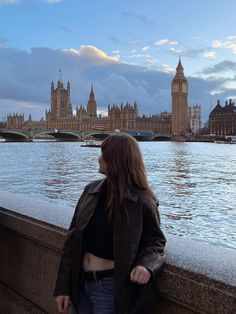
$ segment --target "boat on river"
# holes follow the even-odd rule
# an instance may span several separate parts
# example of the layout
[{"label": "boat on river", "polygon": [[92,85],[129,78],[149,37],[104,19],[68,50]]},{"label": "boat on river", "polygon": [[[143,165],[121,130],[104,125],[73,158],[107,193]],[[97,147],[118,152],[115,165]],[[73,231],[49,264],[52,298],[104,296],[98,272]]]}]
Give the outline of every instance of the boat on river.
[{"label": "boat on river", "polygon": [[96,141],[90,140],[89,141],[85,141],[85,143],[80,145],[82,147],[100,147],[101,145],[101,143]]},{"label": "boat on river", "polygon": [[236,136],[226,136],[225,139],[227,143],[232,144],[236,144]]},{"label": "boat on river", "polygon": [[225,137],[221,139],[217,139],[213,142],[215,143],[220,144],[236,144],[236,136],[225,136]]},{"label": "boat on river", "polygon": [[229,143],[225,140],[215,140],[214,143],[221,144],[227,144]]}]

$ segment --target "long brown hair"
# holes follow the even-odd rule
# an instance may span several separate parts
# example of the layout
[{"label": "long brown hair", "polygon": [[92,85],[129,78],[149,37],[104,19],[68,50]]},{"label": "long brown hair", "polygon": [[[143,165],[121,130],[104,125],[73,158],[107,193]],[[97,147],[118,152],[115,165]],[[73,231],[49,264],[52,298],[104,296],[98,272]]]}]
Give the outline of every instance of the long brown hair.
[{"label": "long brown hair", "polygon": [[132,190],[145,190],[149,192],[151,198],[153,198],[153,193],[147,181],[146,172],[141,152],[137,141],[132,137],[124,133],[119,133],[117,134],[108,136],[101,144],[101,149],[103,158],[107,165],[107,173],[108,197],[107,201],[109,219],[113,216],[116,221],[121,222],[123,216],[124,217],[128,218],[127,207],[127,200],[132,194]]}]

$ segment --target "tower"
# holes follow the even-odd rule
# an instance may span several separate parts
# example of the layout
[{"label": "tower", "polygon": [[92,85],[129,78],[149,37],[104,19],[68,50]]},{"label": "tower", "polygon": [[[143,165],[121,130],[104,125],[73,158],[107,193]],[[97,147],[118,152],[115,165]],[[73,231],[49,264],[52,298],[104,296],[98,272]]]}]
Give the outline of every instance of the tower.
[{"label": "tower", "polygon": [[193,133],[197,133],[200,130],[201,126],[201,105],[195,104],[197,105],[189,106],[188,110],[189,114],[189,124],[190,128]]},{"label": "tower", "polygon": [[187,132],[188,127],[188,115],[187,117],[188,109],[188,83],[184,75],[183,67],[181,63],[181,59],[179,59],[179,62],[176,69],[176,73],[174,78],[173,78],[171,87],[172,103],[172,133],[178,134]]},{"label": "tower", "polygon": [[95,99],[93,88],[93,85],[91,85],[91,89],[88,102],[87,105],[87,109],[88,117],[91,118],[97,118],[97,105]]},{"label": "tower", "polygon": [[62,118],[70,118],[73,116],[72,107],[70,101],[70,84],[68,81],[67,85],[67,89],[64,88],[62,80],[58,80],[56,89],[54,89],[54,84],[52,81],[51,86],[51,120],[56,120]]}]

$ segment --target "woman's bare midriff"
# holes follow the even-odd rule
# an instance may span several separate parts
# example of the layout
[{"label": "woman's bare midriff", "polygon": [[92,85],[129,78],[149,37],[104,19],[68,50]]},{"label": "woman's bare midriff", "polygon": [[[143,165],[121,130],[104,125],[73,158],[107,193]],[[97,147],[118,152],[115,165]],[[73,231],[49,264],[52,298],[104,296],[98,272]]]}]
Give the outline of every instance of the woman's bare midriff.
[{"label": "woman's bare midriff", "polygon": [[114,260],[110,260],[101,258],[94,255],[88,252],[85,252],[83,256],[83,261],[82,259],[83,267],[84,271],[98,271],[102,270],[113,269],[114,267]]}]

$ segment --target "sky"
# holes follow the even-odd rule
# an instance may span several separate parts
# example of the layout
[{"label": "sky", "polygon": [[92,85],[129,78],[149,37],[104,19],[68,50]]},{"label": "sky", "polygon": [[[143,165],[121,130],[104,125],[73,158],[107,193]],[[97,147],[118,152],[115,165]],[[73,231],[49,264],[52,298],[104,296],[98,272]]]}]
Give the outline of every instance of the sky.
[{"label": "sky", "polygon": [[101,0],[0,0],[0,122],[10,113],[25,113],[26,120],[31,112],[33,121],[45,117],[45,110],[50,108],[50,87],[52,80],[56,84],[60,76],[65,85],[69,80],[71,84],[71,101],[74,111],[77,105],[87,105],[91,84],[93,84],[98,111],[104,115],[107,111],[107,105],[137,102],[140,114],[157,114],[163,111],[171,112],[171,83],[180,57],[189,86],[188,105],[200,104],[202,108],[202,121],[206,122],[210,112],[215,106],[218,98],[222,104],[229,98],[236,99],[236,31],[234,14],[236,7],[236,0],[181,0],[121,0],[117,1]]}]

